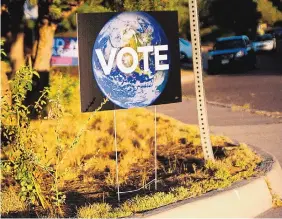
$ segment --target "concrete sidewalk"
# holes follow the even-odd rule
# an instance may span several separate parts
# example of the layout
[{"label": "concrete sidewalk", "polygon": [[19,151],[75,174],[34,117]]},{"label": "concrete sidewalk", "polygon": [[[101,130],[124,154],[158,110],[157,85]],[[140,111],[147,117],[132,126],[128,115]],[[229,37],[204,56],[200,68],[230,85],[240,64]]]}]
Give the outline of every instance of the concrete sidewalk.
[{"label": "concrete sidewalk", "polygon": [[[282,119],[272,118],[245,112],[233,112],[230,108],[226,108],[208,104],[207,107],[209,123],[212,132],[225,135],[233,139],[255,146],[273,154],[278,160],[278,161],[282,167]],[[181,103],[157,106],[157,112],[167,115],[188,124],[198,124],[196,104],[196,100],[185,100]],[[279,217],[282,218],[282,208],[272,209],[259,216],[265,218]]]}]

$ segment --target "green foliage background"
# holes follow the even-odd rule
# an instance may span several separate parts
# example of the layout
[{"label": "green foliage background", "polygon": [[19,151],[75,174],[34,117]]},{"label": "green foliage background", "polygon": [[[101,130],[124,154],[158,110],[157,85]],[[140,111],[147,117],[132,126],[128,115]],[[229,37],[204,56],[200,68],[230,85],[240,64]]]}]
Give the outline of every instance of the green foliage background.
[{"label": "green foliage background", "polygon": [[[198,0],[198,8],[200,19],[200,26],[202,29],[209,28],[211,32],[214,26],[218,26],[218,28],[223,29],[227,32],[230,32],[240,34],[248,34],[250,27],[254,33],[256,30],[255,26],[251,24],[245,28],[246,24],[242,20],[248,20],[253,19],[255,23],[265,22],[266,23],[273,26],[277,23],[282,21],[282,13],[280,8],[275,1],[265,0],[259,0],[233,1],[236,7],[234,10],[242,9],[243,10],[249,5],[253,3],[253,9],[248,8],[244,16],[238,12],[235,12],[235,17],[231,15],[228,17],[222,8],[218,7],[214,9],[214,6],[221,0]],[[76,29],[76,20],[75,13],[105,12],[114,11],[135,11],[139,10],[146,11],[153,11],[174,10],[178,11],[179,21],[179,31],[181,37],[189,38],[190,34],[189,15],[189,7],[188,0],[89,0],[82,3],[75,12],[68,17],[62,20],[62,21],[59,25],[58,32],[75,31]],[[54,16],[63,8],[63,0],[57,0],[58,5],[52,9]],[[237,33],[235,23],[240,27],[237,23],[242,23],[242,33]],[[225,20],[224,24],[217,22],[217,17],[221,18]],[[231,0],[229,4],[232,4]],[[60,10],[56,9],[60,7]]]}]

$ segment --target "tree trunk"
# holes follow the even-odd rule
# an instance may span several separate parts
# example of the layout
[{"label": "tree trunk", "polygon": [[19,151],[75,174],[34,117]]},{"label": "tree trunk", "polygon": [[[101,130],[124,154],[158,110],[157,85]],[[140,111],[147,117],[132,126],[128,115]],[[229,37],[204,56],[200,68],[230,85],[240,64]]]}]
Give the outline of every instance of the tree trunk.
[{"label": "tree trunk", "polygon": [[11,62],[12,66],[12,72],[14,73],[18,70],[25,64],[24,49],[24,27],[22,22],[24,14],[23,6],[25,2],[25,0],[18,0],[16,1],[8,1],[8,10],[9,17],[6,18],[4,22],[8,25],[9,29],[7,29],[7,32],[5,36],[7,38],[7,42],[12,44],[11,45],[9,52]]},{"label": "tree trunk", "polygon": [[11,46],[10,55],[10,57],[12,65],[13,72],[15,72],[21,68],[25,63],[24,54],[24,34],[25,33],[21,32],[17,34],[15,41]]},{"label": "tree trunk", "polygon": [[1,97],[4,96],[8,97],[7,98],[8,104],[11,105],[11,91],[8,80],[7,73],[8,72],[12,71],[11,70],[10,66],[7,62],[1,61]]},{"label": "tree trunk", "polygon": [[53,41],[56,28],[57,25],[53,24],[48,24],[48,21],[45,21],[43,25],[39,27],[38,35],[38,40],[34,45],[33,51],[34,65],[34,69],[40,72],[49,72],[50,68],[50,61],[52,53]]},{"label": "tree trunk", "polygon": [[1,94],[2,96],[6,96],[8,101],[8,105],[12,103],[12,99],[10,86],[9,83],[9,78],[12,78],[15,74],[15,72],[19,70],[25,64],[24,49],[24,34],[23,32],[19,32],[15,37],[15,39],[13,43],[12,43],[10,47],[10,51],[9,56],[10,54],[10,60],[11,64],[8,64],[8,62],[1,61]]},{"label": "tree trunk", "polygon": [[34,111],[32,107],[37,100],[39,99],[44,88],[49,87],[49,81],[50,61],[52,54],[53,41],[56,28],[57,25],[50,23],[47,19],[43,19],[42,24],[38,28],[38,39],[34,42],[32,52],[32,57],[34,61],[33,67],[39,74],[39,78],[33,76],[33,82],[32,91],[28,91],[24,104],[31,107],[31,118],[36,118],[40,115],[42,116],[46,116],[46,108],[39,114],[35,111]]}]

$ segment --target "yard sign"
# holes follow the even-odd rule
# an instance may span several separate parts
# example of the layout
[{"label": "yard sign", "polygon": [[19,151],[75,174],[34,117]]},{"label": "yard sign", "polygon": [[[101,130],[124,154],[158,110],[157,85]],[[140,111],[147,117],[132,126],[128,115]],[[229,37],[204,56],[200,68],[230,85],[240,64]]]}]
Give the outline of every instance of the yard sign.
[{"label": "yard sign", "polygon": [[119,13],[97,13],[77,14],[78,28],[79,62],[80,76],[81,98],[81,111],[84,112],[94,111],[100,104],[102,100],[106,97],[110,100],[103,108],[103,110],[123,109],[178,102],[181,102],[181,89],[179,55],[178,28],[178,20],[176,12],[123,12]]},{"label": "yard sign", "polygon": [[[124,12],[120,13],[100,13],[78,14],[77,18],[78,28],[79,62],[80,75],[81,109],[82,112],[90,112],[95,110],[106,96],[110,101],[105,106],[102,110],[114,110],[114,129],[115,139],[114,143],[116,152],[116,178],[118,199],[120,202],[120,194],[137,191],[139,190],[120,192],[119,188],[118,173],[117,139],[116,136],[116,113],[115,109],[124,109],[170,103],[181,102],[182,99],[180,74],[179,55],[178,21],[176,12]],[[189,0],[189,4],[192,42],[193,48],[193,61],[197,99],[198,114],[201,138],[205,159],[214,159],[210,139],[203,83],[199,30],[198,21],[197,0]],[[155,146],[155,189],[157,189],[157,171],[156,106],[155,108],[155,138],[154,142]]]}]

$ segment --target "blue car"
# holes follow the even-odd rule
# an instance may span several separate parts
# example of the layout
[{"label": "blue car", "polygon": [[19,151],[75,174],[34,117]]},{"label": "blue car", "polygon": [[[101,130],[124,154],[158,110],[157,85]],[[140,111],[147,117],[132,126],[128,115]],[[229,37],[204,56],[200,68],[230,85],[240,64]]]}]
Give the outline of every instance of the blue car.
[{"label": "blue car", "polygon": [[192,62],[192,46],[190,42],[182,38],[179,38],[180,54],[180,61],[183,62]]},{"label": "blue car", "polygon": [[215,44],[213,50],[209,51],[208,56],[208,72],[211,74],[222,70],[227,69],[231,70],[241,68],[255,68],[256,64],[256,54],[254,49],[248,37],[244,35],[242,36],[236,36],[220,38],[217,39]]}]

